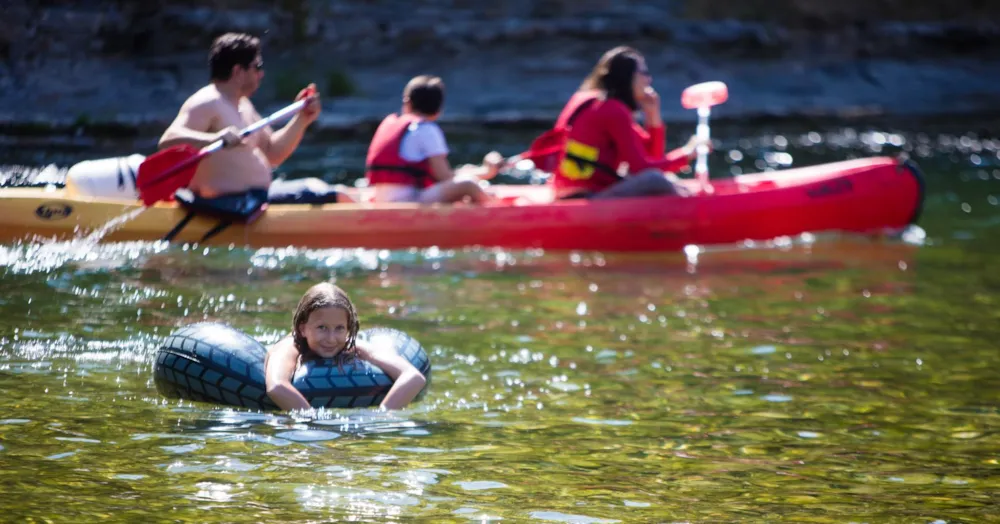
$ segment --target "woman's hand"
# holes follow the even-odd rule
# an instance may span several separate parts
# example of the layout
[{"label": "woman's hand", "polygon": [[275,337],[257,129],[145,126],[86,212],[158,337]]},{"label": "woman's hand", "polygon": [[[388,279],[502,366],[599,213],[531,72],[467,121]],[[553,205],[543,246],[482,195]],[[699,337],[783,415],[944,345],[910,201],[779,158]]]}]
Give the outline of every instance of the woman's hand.
[{"label": "woman's hand", "polygon": [[663,125],[661,113],[661,105],[659,96],[653,87],[649,86],[644,89],[642,97],[636,101],[639,107],[642,111],[644,115],[647,127],[660,127]]},{"label": "woman's hand", "polygon": [[683,148],[685,151],[687,156],[692,159],[696,157],[698,146],[702,144],[706,145],[708,153],[713,152],[713,147],[711,139],[703,140],[696,135],[692,135],[688,142]]}]

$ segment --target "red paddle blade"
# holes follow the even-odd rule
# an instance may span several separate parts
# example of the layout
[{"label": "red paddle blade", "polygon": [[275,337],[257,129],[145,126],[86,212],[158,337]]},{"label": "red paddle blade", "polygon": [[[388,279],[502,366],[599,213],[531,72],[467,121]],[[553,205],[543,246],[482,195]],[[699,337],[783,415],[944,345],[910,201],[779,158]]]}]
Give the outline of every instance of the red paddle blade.
[{"label": "red paddle blade", "polygon": [[197,169],[198,162],[203,156],[199,150],[187,145],[181,145],[162,150],[146,158],[139,166],[136,181],[136,185],[140,199],[144,205],[149,206],[161,201],[172,201],[174,192],[189,185]]}]

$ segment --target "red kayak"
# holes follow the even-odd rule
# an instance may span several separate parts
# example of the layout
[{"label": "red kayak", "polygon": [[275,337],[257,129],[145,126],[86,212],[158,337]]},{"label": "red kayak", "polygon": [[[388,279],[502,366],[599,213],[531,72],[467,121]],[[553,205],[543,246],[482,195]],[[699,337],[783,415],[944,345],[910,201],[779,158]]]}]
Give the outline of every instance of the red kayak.
[{"label": "red kayak", "polygon": [[[113,219],[131,211],[134,215],[109,230],[103,240],[159,240],[172,231],[174,242],[197,242],[209,245],[330,247],[404,249],[436,246],[443,249],[476,246],[522,249],[622,251],[643,252],[680,250],[687,245],[727,244],[823,231],[874,232],[902,228],[917,221],[925,194],[922,176],[914,164],[886,156],[713,180],[713,192],[687,197],[650,197],[592,201],[584,200],[553,201],[548,186],[492,186],[500,201],[488,206],[393,204],[272,205],[251,224],[220,225],[219,220],[201,215],[185,221],[187,212],[175,202],[159,203],[139,212],[141,202],[74,195],[71,191],[28,188],[0,188],[0,241],[42,237],[66,240],[100,228]],[[371,196],[370,189],[351,189],[362,203]],[[692,191],[700,191],[698,182],[690,180]]]}]

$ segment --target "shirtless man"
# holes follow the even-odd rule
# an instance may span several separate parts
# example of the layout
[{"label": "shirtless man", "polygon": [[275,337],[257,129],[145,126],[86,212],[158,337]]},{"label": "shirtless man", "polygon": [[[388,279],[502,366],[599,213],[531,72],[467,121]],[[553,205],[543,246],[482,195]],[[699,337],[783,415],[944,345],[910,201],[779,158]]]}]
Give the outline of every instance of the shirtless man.
[{"label": "shirtless man", "polygon": [[[184,102],[175,120],[164,133],[159,142],[160,149],[182,144],[200,148],[221,139],[226,147],[201,161],[188,189],[204,199],[244,193],[266,194],[267,201],[274,203],[305,203],[314,204],[352,201],[324,181],[314,178],[272,184],[272,170],[286,160],[298,146],[308,126],[317,119],[321,111],[318,95],[282,128],[276,131],[268,126],[241,140],[239,130],[261,119],[249,98],[259,87],[264,74],[259,39],[248,34],[228,33],[217,38],[212,45],[209,56],[211,83],[196,92]],[[299,93],[295,100],[305,98],[311,85]]]}]

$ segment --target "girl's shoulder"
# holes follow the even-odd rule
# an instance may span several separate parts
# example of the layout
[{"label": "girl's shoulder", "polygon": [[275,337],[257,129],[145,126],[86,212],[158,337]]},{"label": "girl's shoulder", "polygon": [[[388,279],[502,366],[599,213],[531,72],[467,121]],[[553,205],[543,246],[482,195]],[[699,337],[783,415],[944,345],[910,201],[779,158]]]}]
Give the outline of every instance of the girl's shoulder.
[{"label": "girl's shoulder", "polygon": [[280,351],[289,351],[298,352],[295,346],[293,337],[289,334],[276,342],[267,347],[268,354]]}]

